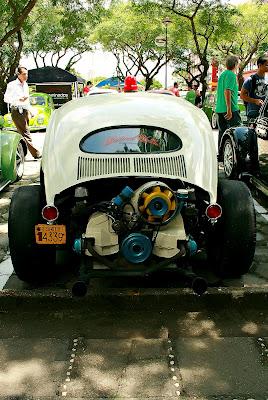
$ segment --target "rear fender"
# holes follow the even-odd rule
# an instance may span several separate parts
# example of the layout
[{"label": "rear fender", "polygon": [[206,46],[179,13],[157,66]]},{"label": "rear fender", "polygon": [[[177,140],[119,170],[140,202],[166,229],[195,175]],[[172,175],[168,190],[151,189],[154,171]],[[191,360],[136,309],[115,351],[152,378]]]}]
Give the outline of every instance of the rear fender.
[{"label": "rear fender", "polygon": [[15,181],[17,177],[16,174],[16,150],[19,142],[21,142],[23,146],[24,151],[25,155],[27,151],[26,143],[17,132],[9,131],[3,131],[0,133],[1,137],[1,161],[2,177],[6,180]]}]

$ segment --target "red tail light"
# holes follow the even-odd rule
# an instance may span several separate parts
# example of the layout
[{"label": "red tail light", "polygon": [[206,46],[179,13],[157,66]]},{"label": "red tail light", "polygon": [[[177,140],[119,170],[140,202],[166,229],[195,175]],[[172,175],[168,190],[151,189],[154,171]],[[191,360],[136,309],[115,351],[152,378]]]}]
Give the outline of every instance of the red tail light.
[{"label": "red tail light", "polygon": [[218,219],[222,214],[222,209],[220,205],[216,203],[208,206],[205,213],[206,213],[206,216],[210,219]]},{"label": "red tail light", "polygon": [[45,206],[42,211],[42,216],[46,221],[51,222],[55,221],[58,217],[59,213],[57,207],[53,206]]}]

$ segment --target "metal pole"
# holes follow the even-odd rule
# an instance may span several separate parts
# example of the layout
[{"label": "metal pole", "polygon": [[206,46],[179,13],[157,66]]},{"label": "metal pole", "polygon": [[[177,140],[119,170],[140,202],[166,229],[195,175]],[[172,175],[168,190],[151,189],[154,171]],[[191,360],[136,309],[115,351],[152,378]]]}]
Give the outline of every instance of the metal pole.
[{"label": "metal pole", "polygon": [[165,57],[166,61],[165,68],[165,89],[167,89],[167,48],[168,50],[167,42],[168,38],[167,40],[167,23],[166,25],[166,33],[165,48]]}]

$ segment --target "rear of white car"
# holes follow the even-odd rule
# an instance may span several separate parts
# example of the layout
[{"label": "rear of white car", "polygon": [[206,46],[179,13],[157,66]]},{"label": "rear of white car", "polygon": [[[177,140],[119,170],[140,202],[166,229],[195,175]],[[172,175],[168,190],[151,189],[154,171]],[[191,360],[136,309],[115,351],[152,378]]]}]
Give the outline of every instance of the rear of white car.
[{"label": "rear of white car", "polygon": [[[15,270],[21,279],[29,281],[43,277],[47,271],[55,268],[55,256],[58,249],[64,249],[71,254],[76,253],[80,258],[80,277],[73,290],[75,294],[84,294],[89,278],[93,276],[128,275],[147,275],[175,263],[179,271],[186,274],[189,264],[203,249],[207,254],[208,262],[221,276],[240,276],[250,268],[255,248],[255,218],[252,200],[248,189],[239,182],[218,182],[216,151],[210,126],[204,113],[189,103],[179,98],[150,93],[115,94],[109,94],[92,96],[69,102],[54,113],[50,121],[43,151],[41,186],[34,189],[32,207],[37,212],[24,228],[29,233],[23,243],[18,239],[14,223],[22,196],[30,197],[31,189],[23,190],[15,196],[11,210],[10,224],[11,254]],[[25,270],[20,261],[24,245],[33,264],[40,251],[43,263],[42,272],[31,267]],[[203,281],[199,280],[195,287],[196,292],[202,292],[205,286]],[[95,261],[104,266],[100,272],[95,270]],[[239,259],[240,267],[234,269],[231,262]],[[242,207],[232,207],[237,198]],[[35,252],[29,253],[29,240]]]}]

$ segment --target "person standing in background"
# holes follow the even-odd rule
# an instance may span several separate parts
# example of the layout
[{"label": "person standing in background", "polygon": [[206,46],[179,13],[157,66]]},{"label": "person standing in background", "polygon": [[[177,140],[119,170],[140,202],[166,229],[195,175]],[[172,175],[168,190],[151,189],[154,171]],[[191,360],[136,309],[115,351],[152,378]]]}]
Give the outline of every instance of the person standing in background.
[{"label": "person standing in background", "polygon": [[174,82],[173,88],[172,86],[169,90],[173,93],[176,94],[174,95],[178,97],[180,96],[178,87],[178,83],[176,82]]},{"label": "person standing in background", "polygon": [[6,91],[4,97],[4,101],[10,105],[11,111],[11,116],[14,123],[19,133],[22,135],[26,142],[28,148],[33,158],[37,159],[41,158],[40,152],[34,147],[29,129],[29,109],[30,105],[29,98],[29,88],[27,82],[28,77],[28,73],[27,68],[20,66],[16,70],[17,79],[8,83]]},{"label": "person standing in background", "polygon": [[86,96],[89,92],[93,85],[91,81],[87,81],[87,83],[85,87],[83,89],[83,95]]},{"label": "person standing in background", "polygon": [[237,56],[232,55],[226,58],[226,69],[220,76],[218,82],[217,91],[216,112],[218,116],[219,136],[218,142],[220,146],[222,136],[226,129],[230,127],[236,126],[240,126],[241,124],[240,110],[238,104],[238,85],[236,73],[239,64],[239,60]]},{"label": "person standing in background", "polygon": [[245,102],[246,106],[248,121],[255,120],[259,116],[259,112],[265,98],[268,93],[268,88],[267,84],[265,80],[265,75],[268,71],[268,56],[262,56],[258,58],[257,63],[258,68],[256,73],[250,76],[243,84],[240,95],[241,99]]},{"label": "person standing in background", "polygon": [[188,89],[185,99],[186,100],[193,104],[195,104],[196,95],[196,91],[191,87],[193,86],[189,84],[188,87]]}]

